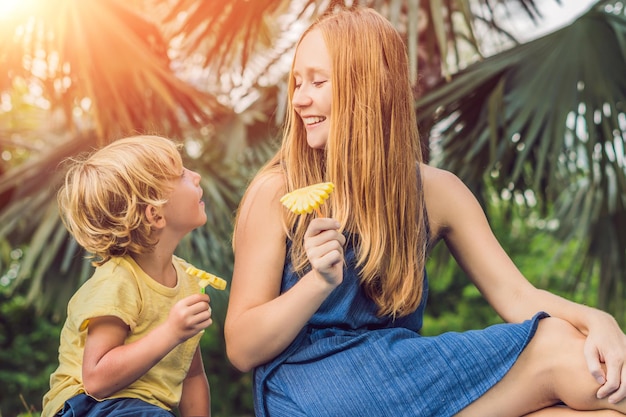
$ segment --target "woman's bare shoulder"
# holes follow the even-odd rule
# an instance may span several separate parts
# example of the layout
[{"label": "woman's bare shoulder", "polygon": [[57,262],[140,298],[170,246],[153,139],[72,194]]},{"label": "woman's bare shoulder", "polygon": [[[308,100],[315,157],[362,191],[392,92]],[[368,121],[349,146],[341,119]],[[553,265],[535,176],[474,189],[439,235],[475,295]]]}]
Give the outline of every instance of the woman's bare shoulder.
[{"label": "woman's bare shoulder", "polygon": [[246,191],[243,199],[241,208],[244,209],[247,205],[270,204],[279,200],[281,196],[285,193],[285,182],[284,177],[281,173],[274,171],[266,172],[256,176],[250,183]]},{"label": "woman's bare shoulder", "polygon": [[460,182],[460,179],[453,173],[447,170],[429,165],[425,164],[420,164],[423,181],[425,186],[429,185],[433,185],[437,186],[441,185],[450,184],[454,182]]},{"label": "woman's bare shoulder", "polygon": [[468,189],[458,176],[451,172],[444,169],[422,164],[421,169],[425,203],[428,216],[431,234],[435,239],[443,237],[450,226],[457,210],[461,210],[467,201],[467,198],[473,198]]}]

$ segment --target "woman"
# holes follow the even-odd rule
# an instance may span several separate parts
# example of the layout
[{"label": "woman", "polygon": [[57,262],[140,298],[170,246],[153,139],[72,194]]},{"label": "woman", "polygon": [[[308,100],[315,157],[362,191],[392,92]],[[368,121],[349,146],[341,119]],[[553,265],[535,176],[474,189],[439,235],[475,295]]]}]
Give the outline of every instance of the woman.
[{"label": "woman", "polygon": [[[422,163],[404,44],[390,23],[372,10],[357,8],[329,14],[312,25],[299,40],[289,79],[290,110],[281,149],[253,180],[241,204],[235,228],[235,265],[225,331],[228,356],[241,371],[255,370],[255,407],[257,416],[523,416],[610,416],[626,414],[626,367],[626,338],[613,318],[604,312],[574,303],[533,287],[521,274],[497,242],[476,199],[455,175]],[[419,334],[429,284],[424,269],[427,252],[443,239],[467,274],[506,323],[481,330],[422,338]],[[283,193],[323,181],[333,182],[336,188],[322,210],[326,217],[305,216],[298,218],[278,202]]]}]

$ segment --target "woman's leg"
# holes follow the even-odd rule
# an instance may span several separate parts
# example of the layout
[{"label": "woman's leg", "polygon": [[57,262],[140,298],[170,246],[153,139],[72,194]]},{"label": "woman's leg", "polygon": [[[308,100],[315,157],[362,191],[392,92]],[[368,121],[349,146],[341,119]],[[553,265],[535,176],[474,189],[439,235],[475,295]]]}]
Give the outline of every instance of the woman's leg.
[{"label": "woman's leg", "polygon": [[[591,375],[584,360],[583,349],[585,338],[580,332],[568,323],[557,318],[547,318],[540,321],[535,335],[511,369],[504,378],[481,397],[459,413],[457,417],[517,417],[536,412],[532,417],[563,416],[575,415],[576,410],[586,411],[595,410],[615,410],[621,413],[616,415],[626,415],[626,401],[610,405],[607,399],[597,399],[596,393],[600,386]],[[565,403],[568,408],[551,407],[560,402]],[[604,414],[585,414],[591,416]]]},{"label": "woman's leg", "polygon": [[526,415],[523,417],[621,417],[624,415],[618,411],[610,410],[580,411],[574,410],[564,406],[554,406],[552,407],[548,407],[538,411]]}]

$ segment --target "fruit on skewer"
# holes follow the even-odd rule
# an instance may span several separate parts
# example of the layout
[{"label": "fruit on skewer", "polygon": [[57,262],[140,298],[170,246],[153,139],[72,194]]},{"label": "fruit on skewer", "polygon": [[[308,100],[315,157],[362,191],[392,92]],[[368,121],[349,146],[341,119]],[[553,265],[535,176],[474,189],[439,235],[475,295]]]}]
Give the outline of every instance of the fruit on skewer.
[{"label": "fruit on skewer", "polygon": [[198,283],[201,288],[201,292],[205,294],[205,286],[210,285],[214,288],[220,290],[224,290],[227,284],[225,280],[207,272],[199,269],[192,266],[186,268],[186,273],[194,276],[201,279]]},{"label": "fruit on skewer", "polygon": [[281,197],[280,201],[283,205],[296,214],[302,214],[316,212],[319,217],[323,217],[319,208],[327,200],[334,189],[334,184],[331,182],[324,182],[297,189]]}]

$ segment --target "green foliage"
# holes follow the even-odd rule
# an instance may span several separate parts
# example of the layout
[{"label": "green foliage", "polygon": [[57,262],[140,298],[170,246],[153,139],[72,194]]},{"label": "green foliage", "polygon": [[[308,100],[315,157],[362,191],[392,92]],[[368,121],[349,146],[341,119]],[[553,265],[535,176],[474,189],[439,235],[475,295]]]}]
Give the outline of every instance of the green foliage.
[{"label": "green foliage", "polygon": [[6,292],[2,291],[0,286],[0,384],[3,388],[0,392],[0,410],[3,416],[15,416],[21,413],[36,413],[41,407],[41,401],[43,394],[48,388],[49,378],[56,366],[57,351],[60,332],[60,327],[48,318],[36,315],[33,307],[27,305],[23,296],[17,295],[8,298]]},{"label": "green foliage", "polygon": [[[550,222],[538,218],[536,210],[524,206],[497,199],[488,207],[490,222],[496,236],[514,262],[524,275],[536,286],[578,302],[596,306],[599,278],[597,273],[591,276],[584,283],[573,278],[572,271],[576,269],[581,261],[576,255],[578,249],[573,242],[565,246],[553,236],[549,228]],[[423,335],[433,335],[448,331],[462,331],[480,328],[503,321],[486,301],[460,268],[450,256],[442,242],[435,249],[428,263],[430,290],[428,305],[424,319]],[[512,211],[503,209],[506,204],[513,205]],[[516,213],[513,218],[509,217],[509,213]]]}]

